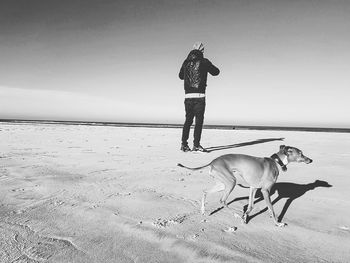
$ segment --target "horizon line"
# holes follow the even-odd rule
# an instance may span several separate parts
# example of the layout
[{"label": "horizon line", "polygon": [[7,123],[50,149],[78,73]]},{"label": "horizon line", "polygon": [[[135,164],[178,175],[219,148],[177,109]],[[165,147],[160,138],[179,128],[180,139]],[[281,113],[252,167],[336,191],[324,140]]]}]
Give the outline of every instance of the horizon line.
[{"label": "horizon line", "polygon": [[[22,119],[0,119],[0,123],[15,123],[24,124],[28,123],[47,124],[81,125],[94,126],[131,127],[161,128],[182,128],[184,124],[180,124],[174,123],[175,124],[157,123],[127,122],[121,122],[99,121],[70,121],[54,120]],[[350,128],[337,128],[315,127],[286,126],[252,125],[223,125],[205,124],[202,129],[212,129],[235,130],[270,130],[293,131],[318,132],[320,132],[350,133]]]}]

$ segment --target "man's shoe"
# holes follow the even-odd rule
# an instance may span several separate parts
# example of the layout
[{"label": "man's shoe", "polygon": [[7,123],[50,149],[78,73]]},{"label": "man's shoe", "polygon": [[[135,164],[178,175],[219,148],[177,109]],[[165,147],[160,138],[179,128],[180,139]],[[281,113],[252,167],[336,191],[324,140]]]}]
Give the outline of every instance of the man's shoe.
[{"label": "man's shoe", "polygon": [[203,152],[209,152],[207,150],[200,145],[196,146],[193,146],[193,147],[192,151]]},{"label": "man's shoe", "polygon": [[180,150],[184,152],[192,151],[191,150],[190,148],[187,144],[183,144],[182,143],[181,148]]}]

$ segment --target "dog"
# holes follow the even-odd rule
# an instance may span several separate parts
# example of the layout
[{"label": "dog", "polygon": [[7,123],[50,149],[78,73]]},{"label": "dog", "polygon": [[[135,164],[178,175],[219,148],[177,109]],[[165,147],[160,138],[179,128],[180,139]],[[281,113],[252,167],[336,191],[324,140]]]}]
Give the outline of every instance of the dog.
[{"label": "dog", "polygon": [[236,184],[238,175],[248,184],[250,189],[249,198],[249,202],[247,210],[243,214],[242,219],[243,223],[247,223],[247,219],[253,208],[253,202],[257,189],[261,189],[263,196],[275,225],[281,227],[286,226],[286,224],[278,221],[273,208],[270,197],[270,190],[277,180],[279,174],[279,170],[287,171],[287,165],[292,162],[303,162],[307,164],[312,163],[312,160],[303,154],[301,150],[292,146],[280,145],[279,151],[270,157],[266,157],[264,158],[241,154],[229,154],[223,155],[215,159],[208,164],[200,167],[193,168],[187,167],[179,163],[178,166],[192,170],[199,170],[209,166],[210,168],[209,174],[217,180],[217,184],[211,188],[203,191],[201,206],[201,213],[205,215],[205,202],[208,194],[217,192],[224,191],[220,201],[223,204],[227,207],[227,199],[234,188]]}]

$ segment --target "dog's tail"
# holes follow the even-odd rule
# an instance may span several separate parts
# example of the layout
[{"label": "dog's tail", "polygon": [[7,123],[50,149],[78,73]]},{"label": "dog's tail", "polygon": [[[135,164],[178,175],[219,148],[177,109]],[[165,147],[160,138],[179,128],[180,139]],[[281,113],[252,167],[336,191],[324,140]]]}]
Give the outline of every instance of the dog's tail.
[{"label": "dog's tail", "polygon": [[185,166],[179,163],[178,162],[177,166],[191,170],[199,170],[209,166],[210,165],[212,164],[210,162],[209,164],[199,167],[195,167],[193,168]]}]

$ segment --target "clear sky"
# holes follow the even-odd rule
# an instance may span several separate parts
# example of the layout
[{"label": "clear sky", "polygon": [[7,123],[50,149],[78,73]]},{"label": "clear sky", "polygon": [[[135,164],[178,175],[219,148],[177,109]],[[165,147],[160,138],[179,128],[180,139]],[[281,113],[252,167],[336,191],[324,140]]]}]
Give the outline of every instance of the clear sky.
[{"label": "clear sky", "polygon": [[112,0],[0,0],[0,118],[77,120],[132,122],[182,123],[184,119],[183,84],[178,78],[178,71],[194,42],[201,41],[205,44],[205,56],[222,71],[219,76],[208,78],[205,124],[341,127],[350,128],[349,114],[350,82],[350,1],[324,0],[220,0],[216,1],[182,0],[123,1]]}]

